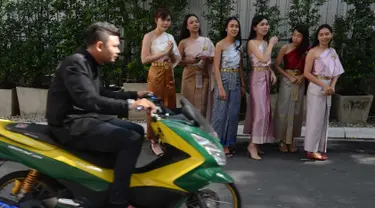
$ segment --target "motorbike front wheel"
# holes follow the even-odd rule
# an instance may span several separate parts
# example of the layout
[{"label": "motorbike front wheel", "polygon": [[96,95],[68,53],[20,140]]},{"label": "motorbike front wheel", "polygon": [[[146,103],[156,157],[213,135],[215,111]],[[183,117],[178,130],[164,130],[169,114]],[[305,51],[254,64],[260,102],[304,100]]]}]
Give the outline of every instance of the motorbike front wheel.
[{"label": "motorbike front wheel", "polygon": [[[191,195],[187,200],[185,204],[185,208],[241,208],[241,200],[240,195],[236,186],[234,183],[229,183],[227,184],[212,184],[215,186],[211,188],[199,190],[198,192]],[[222,193],[225,191],[229,191],[229,193]]]}]

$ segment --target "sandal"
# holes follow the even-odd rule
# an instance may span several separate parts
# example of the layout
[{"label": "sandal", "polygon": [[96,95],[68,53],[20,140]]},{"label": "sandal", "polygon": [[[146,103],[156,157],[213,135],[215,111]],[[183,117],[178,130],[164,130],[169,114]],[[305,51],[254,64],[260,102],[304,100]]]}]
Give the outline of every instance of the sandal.
[{"label": "sandal", "polygon": [[319,153],[310,152],[306,152],[306,155],[305,156],[307,159],[314,160],[324,161],[328,159],[327,155],[323,155]]},{"label": "sandal", "polygon": [[228,147],[229,150],[231,154],[234,154],[232,155],[236,154],[236,151],[234,147]]},{"label": "sandal", "polygon": [[229,158],[234,156],[231,150],[232,149],[228,147],[224,147],[224,152],[227,158],[228,157]]},{"label": "sandal", "polygon": [[298,151],[298,149],[296,147],[294,141],[292,144],[288,145],[289,152],[294,153]]},{"label": "sandal", "polygon": [[281,152],[285,153],[289,151],[287,145],[282,141],[280,141],[280,147],[279,145],[280,152]]},{"label": "sandal", "polygon": [[230,152],[226,153],[225,154],[227,158],[232,158],[234,155]]}]

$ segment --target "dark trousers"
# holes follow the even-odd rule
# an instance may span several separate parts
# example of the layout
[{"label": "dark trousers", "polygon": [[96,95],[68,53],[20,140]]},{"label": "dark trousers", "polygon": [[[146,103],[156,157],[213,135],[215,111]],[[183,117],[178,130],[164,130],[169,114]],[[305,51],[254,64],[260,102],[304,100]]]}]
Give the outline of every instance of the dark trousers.
[{"label": "dark trousers", "polygon": [[114,182],[110,190],[109,197],[109,203],[114,204],[126,204],[128,200],[128,191],[130,184],[130,178],[135,168],[142,146],[142,141],[144,137],[144,131],[143,127],[137,124],[115,118],[104,122],[96,126],[91,130],[76,138],[69,142],[69,145],[85,150],[112,153],[117,153],[117,157],[114,169]]}]

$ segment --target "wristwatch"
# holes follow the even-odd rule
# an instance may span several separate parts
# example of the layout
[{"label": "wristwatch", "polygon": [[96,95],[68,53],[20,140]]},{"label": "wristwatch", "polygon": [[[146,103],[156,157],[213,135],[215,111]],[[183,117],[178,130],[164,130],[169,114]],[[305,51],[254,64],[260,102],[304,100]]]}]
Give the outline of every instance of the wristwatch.
[{"label": "wristwatch", "polygon": [[134,99],[127,99],[128,105],[128,107],[130,110],[132,106],[135,101]]}]

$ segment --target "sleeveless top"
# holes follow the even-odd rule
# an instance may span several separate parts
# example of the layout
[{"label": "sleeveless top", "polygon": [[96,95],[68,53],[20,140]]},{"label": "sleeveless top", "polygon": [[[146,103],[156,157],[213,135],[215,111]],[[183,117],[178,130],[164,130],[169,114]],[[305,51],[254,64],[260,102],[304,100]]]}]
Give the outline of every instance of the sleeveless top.
[{"label": "sleeveless top", "polygon": [[[240,49],[236,49],[238,43],[236,42],[232,44],[229,47],[222,51],[221,60],[221,69],[230,69],[228,68],[235,69],[239,69],[240,67],[241,55]],[[221,71],[221,76],[224,87],[230,90],[233,90],[239,87],[240,83],[240,73],[239,71],[235,72],[231,72]]]},{"label": "sleeveless top", "polygon": [[296,69],[301,73],[299,74],[303,74],[305,62],[305,56],[298,53],[297,49],[294,49],[294,50],[284,55],[283,59],[284,61],[284,69],[290,69],[294,70]]},{"label": "sleeveless top", "polygon": [[[263,67],[270,66],[271,62],[271,56],[270,54],[269,61],[266,63],[260,62],[258,58],[252,53],[251,52],[250,56],[253,68],[254,67]],[[268,46],[267,42],[263,40],[261,44],[258,47],[258,48],[261,52],[262,53],[264,54],[266,51]]]}]

